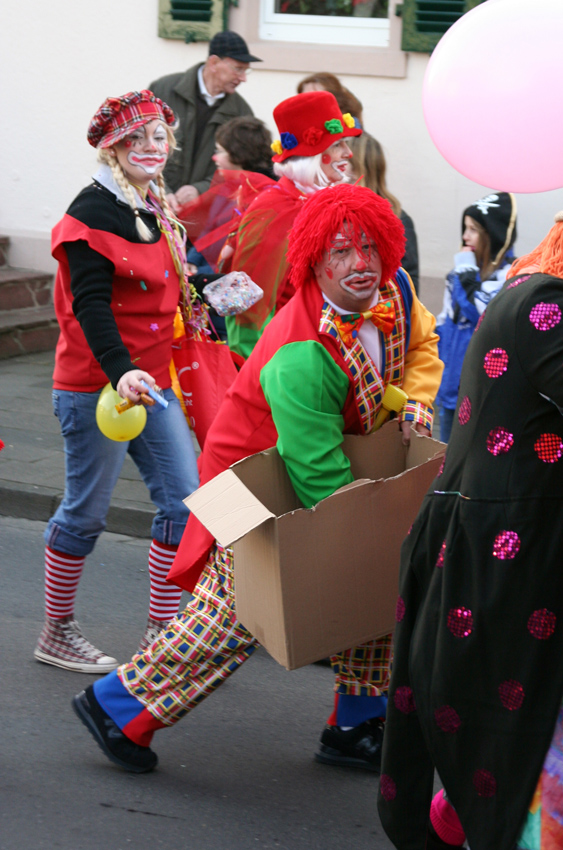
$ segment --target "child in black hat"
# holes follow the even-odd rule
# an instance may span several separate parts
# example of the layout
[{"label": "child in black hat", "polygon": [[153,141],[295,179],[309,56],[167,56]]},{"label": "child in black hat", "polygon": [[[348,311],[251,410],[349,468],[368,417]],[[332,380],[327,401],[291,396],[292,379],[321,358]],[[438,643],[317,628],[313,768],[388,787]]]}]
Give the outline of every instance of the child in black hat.
[{"label": "child in black hat", "polygon": [[500,192],[490,194],[474,203],[465,209],[462,218],[462,233],[463,247],[454,257],[454,269],[447,275],[442,311],[437,318],[436,330],[440,337],[439,354],[445,365],[436,405],[440,410],[440,439],[445,442],[449,440],[458,394],[462,365],[469,342],[475,328],[488,303],[502,288],[514,256],[512,247],[516,239],[516,202],[513,194]]}]

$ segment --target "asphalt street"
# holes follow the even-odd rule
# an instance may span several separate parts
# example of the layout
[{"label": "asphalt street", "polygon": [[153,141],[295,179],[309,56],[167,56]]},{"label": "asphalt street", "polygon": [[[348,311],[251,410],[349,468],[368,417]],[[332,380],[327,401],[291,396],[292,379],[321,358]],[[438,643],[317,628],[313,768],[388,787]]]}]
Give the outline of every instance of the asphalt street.
[{"label": "asphalt street", "polygon": [[[312,756],[332,702],[332,672],[314,665],[288,673],[260,649],[226,685],[173,728],[157,732],[153,744],[161,762],[155,773],[137,776],[126,773],[109,763],[71,711],[70,698],[93,680],[92,676],[68,672],[34,661],[32,653],[41,626],[43,603],[42,522],[0,516],[0,563],[2,594],[0,600],[0,649],[2,658],[0,776],[0,850],[128,850],[147,850],[167,846],[181,850],[251,850],[258,848],[293,850],[389,850],[392,846],[383,833],[376,810],[377,776],[315,764]],[[88,561],[78,594],[77,615],[87,637],[103,650],[123,661],[131,657],[144,628],[148,606],[147,540],[105,532]]]}]

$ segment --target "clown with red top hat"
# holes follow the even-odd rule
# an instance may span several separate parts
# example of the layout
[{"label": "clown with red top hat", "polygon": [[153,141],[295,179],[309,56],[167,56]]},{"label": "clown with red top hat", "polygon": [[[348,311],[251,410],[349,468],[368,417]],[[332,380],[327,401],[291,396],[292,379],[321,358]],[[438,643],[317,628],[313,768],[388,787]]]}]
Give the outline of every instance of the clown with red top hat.
[{"label": "clown with red top hat", "polygon": [[284,101],[275,108],[273,113],[281,138],[272,144],[274,162],[284,162],[288,157],[297,156],[309,157],[324,153],[330,146],[344,138],[361,135],[362,130],[356,127],[353,117],[349,114],[342,114],[334,96],[328,92],[307,92]]},{"label": "clown with red top hat", "polygon": [[261,194],[247,210],[223,252],[224,261],[221,270],[235,269],[246,272],[264,291],[264,297],[251,309],[226,321],[230,347],[244,357],[248,357],[264,328],[276,312],[290,299],[294,292],[287,255],[289,231],[306,198],[318,191],[349,181],[348,162],[352,155],[345,139],[362,134],[350,115],[343,115],[333,95],[323,90],[296,95],[280,103],[272,112],[281,137],[272,144],[274,169],[280,178],[278,183]]},{"label": "clown with red top hat", "polygon": [[[385,390],[390,384],[402,389],[407,400],[397,419],[405,443],[409,442],[412,429],[428,434],[432,425],[433,403],[443,367],[438,358],[434,319],[417,299],[410,278],[399,266],[405,243],[403,227],[387,201],[368,189],[340,182],[330,190],[303,194],[289,237],[288,259],[294,296],[268,325],[228,393],[207,436],[200,462],[201,483],[206,483],[243,458],[276,445],[300,502],[308,509],[354,480],[349,461],[342,449],[343,434],[367,435],[378,427]],[[158,758],[149,745],[155,731],[172,725],[197,706],[248,659],[258,645],[256,639],[237,618],[235,610],[232,549],[222,547],[192,514],[168,578],[193,594],[190,604],[147,650],[74,697],[74,709],[109,759],[134,773],[153,770]],[[391,634],[378,640],[348,649],[330,659],[336,675],[336,706],[323,732],[316,758],[322,763],[379,772],[391,648]],[[303,127],[291,124],[299,143]],[[336,120],[330,112],[325,120]]]}]

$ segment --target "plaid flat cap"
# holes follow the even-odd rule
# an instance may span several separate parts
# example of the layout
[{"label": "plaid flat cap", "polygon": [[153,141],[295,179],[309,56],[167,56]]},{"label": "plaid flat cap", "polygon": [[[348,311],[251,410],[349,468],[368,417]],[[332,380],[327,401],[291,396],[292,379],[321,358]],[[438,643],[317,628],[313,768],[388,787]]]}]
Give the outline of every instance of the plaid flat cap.
[{"label": "plaid flat cap", "polygon": [[153,120],[158,119],[173,127],[176,122],[175,115],[169,106],[147,89],[136,92],[131,92],[119,97],[109,97],[104,101],[91,120],[87,135],[88,141],[94,148],[107,148],[129,135],[136,129]]}]

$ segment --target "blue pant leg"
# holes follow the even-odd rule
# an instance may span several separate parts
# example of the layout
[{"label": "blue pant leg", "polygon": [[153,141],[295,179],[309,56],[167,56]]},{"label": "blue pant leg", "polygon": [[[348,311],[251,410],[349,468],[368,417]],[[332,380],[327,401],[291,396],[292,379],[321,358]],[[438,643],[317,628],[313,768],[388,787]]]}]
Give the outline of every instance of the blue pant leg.
[{"label": "blue pant leg", "polygon": [[158,509],[152,525],[152,535],[157,541],[171,545],[179,545],[189,513],[182,501],[199,486],[199,480],[196,459],[192,436],[179,402],[170,388],[163,392],[169,403],[167,409],[148,412],[146,425],[142,433],[129,444],[129,452],[137,466],[150,492],[152,500]]},{"label": "blue pant leg", "polygon": [[60,422],[64,443],[66,476],[63,500],[48,524],[43,537],[47,545],[59,551],[78,556],[85,556],[91,552],[100,533],[104,530],[111,497],[124,460],[128,444],[112,441],[103,435],[96,424],[95,411],[100,392],[84,393],[56,390],[53,393],[53,405],[55,414]]},{"label": "blue pant leg", "polygon": [[450,408],[440,407],[440,440],[445,443],[449,442],[453,425],[455,410]]}]

